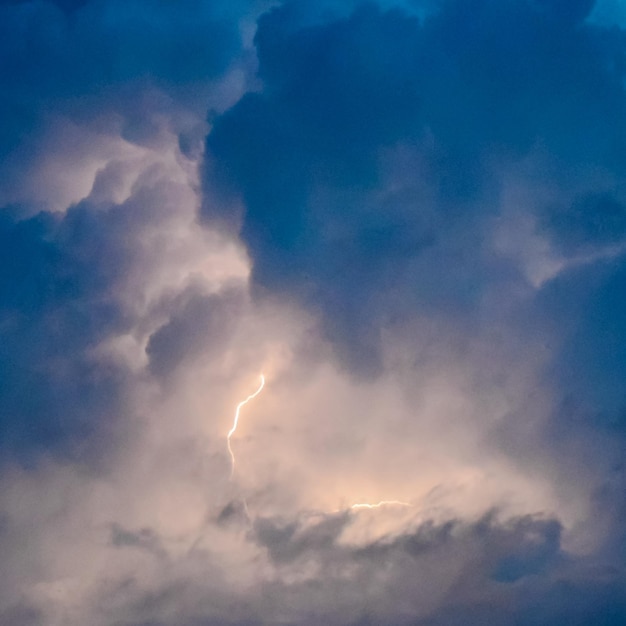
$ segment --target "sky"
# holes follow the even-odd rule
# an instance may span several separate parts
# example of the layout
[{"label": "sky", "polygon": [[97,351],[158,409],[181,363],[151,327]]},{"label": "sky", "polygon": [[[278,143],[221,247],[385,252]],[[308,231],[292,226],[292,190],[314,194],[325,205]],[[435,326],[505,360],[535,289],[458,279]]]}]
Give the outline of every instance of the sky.
[{"label": "sky", "polygon": [[0,0],[0,625],[22,626],[621,626],[626,619],[626,2],[614,0]]}]

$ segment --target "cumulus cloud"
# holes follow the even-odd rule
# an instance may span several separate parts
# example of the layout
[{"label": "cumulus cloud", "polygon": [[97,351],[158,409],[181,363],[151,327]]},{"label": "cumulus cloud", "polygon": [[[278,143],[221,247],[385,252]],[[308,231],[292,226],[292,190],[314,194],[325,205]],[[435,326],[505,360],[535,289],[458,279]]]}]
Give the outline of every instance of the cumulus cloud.
[{"label": "cumulus cloud", "polygon": [[[626,250],[624,36],[618,3],[583,0],[488,0],[269,2],[204,2],[15,0],[0,3],[1,86],[0,176],[0,622],[12,626],[388,625],[621,624],[626,618],[624,467],[624,254]],[[262,373],[267,385],[243,409],[228,446],[236,405],[256,390]]]},{"label": "cumulus cloud", "polygon": [[[241,234],[252,255],[255,281],[274,290],[288,292],[323,312],[328,336],[343,348],[352,367],[377,370],[381,327],[390,327],[407,311],[423,310],[442,316],[484,317],[483,302],[493,305],[499,291],[507,290],[505,301],[525,293],[524,269],[492,246],[494,220],[513,220],[502,198],[514,184],[539,189],[524,200],[531,206],[516,207],[539,222],[531,237],[551,237],[567,214],[560,237],[596,239],[597,245],[620,244],[618,197],[610,204],[621,165],[618,146],[622,144],[624,99],[617,59],[624,49],[619,33],[583,23],[593,3],[515,2],[504,4],[482,2],[448,2],[422,20],[401,10],[366,4],[347,16],[311,24],[296,5],[288,3],[261,17],[256,37],[262,89],[249,94],[217,120],[207,140],[207,185],[245,205]],[[599,224],[570,222],[578,210],[589,221],[596,202]],[[221,210],[209,201],[206,212],[210,217]]]}]

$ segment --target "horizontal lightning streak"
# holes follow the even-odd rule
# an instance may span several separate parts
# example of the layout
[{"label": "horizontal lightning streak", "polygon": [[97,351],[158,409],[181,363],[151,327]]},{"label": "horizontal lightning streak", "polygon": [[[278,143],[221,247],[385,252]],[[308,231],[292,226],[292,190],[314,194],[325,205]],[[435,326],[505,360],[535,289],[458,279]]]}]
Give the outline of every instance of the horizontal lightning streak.
[{"label": "horizontal lightning streak", "polygon": [[364,503],[359,503],[351,505],[349,509],[374,509],[379,508],[385,506],[396,506],[411,507],[412,505],[406,502],[395,500],[383,500],[379,502],[374,504]]},{"label": "horizontal lightning streak", "polygon": [[242,401],[236,407],[233,425],[227,435],[227,446],[231,459],[231,472],[230,477],[233,477],[235,469],[235,457],[231,447],[231,438],[235,432],[236,432],[242,407],[244,406],[253,399],[261,392],[265,384],[265,378],[262,373],[260,376],[260,384],[257,390]]}]

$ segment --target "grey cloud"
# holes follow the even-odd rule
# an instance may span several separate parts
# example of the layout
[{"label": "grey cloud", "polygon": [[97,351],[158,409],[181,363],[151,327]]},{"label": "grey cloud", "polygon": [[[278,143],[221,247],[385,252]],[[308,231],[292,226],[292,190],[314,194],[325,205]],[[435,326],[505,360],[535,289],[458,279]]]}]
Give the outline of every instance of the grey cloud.
[{"label": "grey cloud", "polygon": [[345,514],[326,516],[321,521],[312,524],[308,527],[302,528],[299,521],[283,521],[268,519],[256,519],[254,525],[254,536],[256,541],[267,549],[272,560],[277,563],[289,563],[302,557],[323,555],[328,552],[342,552],[336,544],[338,537],[349,521],[349,516]]},{"label": "grey cloud", "polygon": [[[146,594],[132,584],[126,591],[125,612],[148,615],[157,624],[222,624],[226,625],[287,623],[301,626],[318,623],[398,626],[404,624],[427,626],[462,623],[477,626],[489,618],[493,624],[506,624],[516,620],[525,625],[548,623],[549,616],[560,626],[574,615],[561,590],[585,589],[576,601],[587,618],[619,611],[619,590],[623,584],[623,571],[567,555],[560,546],[561,527],[557,521],[528,516],[501,521],[494,512],[477,521],[426,522],[406,534],[386,536],[364,545],[351,545],[340,538],[354,518],[347,512],[315,518],[257,518],[248,537],[265,549],[277,570],[271,581],[263,581],[242,600],[231,598],[250,618],[199,617],[204,613],[201,587],[196,589],[197,581],[181,580]],[[153,623],[138,617],[117,621],[121,624]],[[179,606],[177,621],[161,617],[173,611]],[[223,606],[224,596],[215,604]]]},{"label": "grey cloud", "polygon": [[560,552],[561,526],[556,520],[535,519],[531,516],[499,522],[493,512],[475,523],[469,524],[460,520],[453,520],[443,523],[426,522],[410,534],[384,538],[365,546],[340,545],[338,539],[351,521],[351,515],[347,513],[324,517],[319,521],[304,525],[303,520],[287,521],[264,519],[255,520],[254,539],[267,548],[270,556],[278,565],[312,557],[327,557],[334,560],[352,560],[356,563],[382,565],[406,557],[417,561],[439,551],[443,552],[450,547],[479,543],[481,548],[475,552],[480,561],[463,564],[467,570],[502,583],[512,583],[520,579],[555,567],[563,557]]},{"label": "grey cloud", "polygon": [[[445,523],[426,522],[410,534],[384,538],[365,546],[351,546],[338,541],[339,535],[349,521],[348,517],[330,517],[305,528],[302,521],[257,520],[254,537],[264,545],[278,566],[320,564],[319,578],[284,588],[277,584],[269,586],[270,592],[279,598],[284,593],[295,603],[299,597],[304,607],[310,605],[311,598],[325,598],[336,606],[317,606],[317,619],[335,623],[400,625],[485,624],[485,619],[494,624],[547,624],[551,618],[555,624],[586,623],[595,616],[621,615],[621,593],[625,573],[600,564],[588,564],[563,552],[560,545],[561,526],[554,520],[524,517],[501,522],[493,513],[474,523],[453,520]],[[334,616],[343,600],[355,597],[352,613],[362,611],[362,618],[339,621]],[[566,590],[577,590],[580,616],[568,605]],[[430,587],[435,598],[430,610],[424,608]],[[607,578],[596,578],[596,568],[604,569]],[[304,613],[297,623],[309,623]]]},{"label": "grey cloud", "polygon": [[39,626],[45,624],[44,616],[37,608],[21,604],[19,604],[1,613],[0,614],[0,618],[5,626]]},{"label": "grey cloud", "polygon": [[244,501],[234,500],[226,505],[219,513],[215,521],[219,526],[226,527],[234,523],[239,523],[246,522],[248,518],[247,519],[246,505]]},{"label": "grey cloud", "polygon": [[232,288],[217,295],[204,295],[200,293],[179,294],[174,305],[180,310],[172,312],[168,322],[155,331],[150,337],[146,350],[150,360],[150,369],[155,375],[162,376],[171,373],[180,362],[196,354],[219,354],[220,348],[224,348],[242,310],[243,296],[241,289]]},{"label": "grey cloud", "polygon": [[111,527],[111,541],[112,545],[118,548],[134,548],[146,551],[161,559],[165,558],[167,554],[158,535],[153,529],[147,528],[143,528],[136,531],[132,531],[124,528],[117,523],[113,523]]}]

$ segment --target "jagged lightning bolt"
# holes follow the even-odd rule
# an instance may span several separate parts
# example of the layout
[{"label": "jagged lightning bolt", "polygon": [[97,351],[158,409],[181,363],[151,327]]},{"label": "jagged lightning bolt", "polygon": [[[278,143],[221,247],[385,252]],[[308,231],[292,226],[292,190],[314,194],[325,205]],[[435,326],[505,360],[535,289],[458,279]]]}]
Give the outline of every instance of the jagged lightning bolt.
[{"label": "jagged lightning bolt", "polygon": [[231,447],[231,438],[236,431],[242,407],[257,396],[258,396],[264,387],[265,383],[265,377],[261,372],[260,377],[260,384],[257,390],[242,401],[236,407],[233,425],[227,435],[227,446],[231,459],[231,472],[230,477],[233,477],[235,469],[235,457]]},{"label": "jagged lightning bolt", "polygon": [[406,502],[395,500],[383,500],[379,502],[374,504],[364,503],[359,503],[351,505],[349,509],[374,509],[379,508],[385,506],[396,506],[411,507],[412,505]]}]

